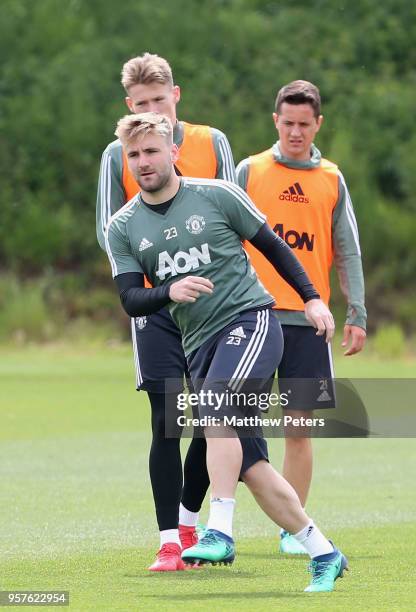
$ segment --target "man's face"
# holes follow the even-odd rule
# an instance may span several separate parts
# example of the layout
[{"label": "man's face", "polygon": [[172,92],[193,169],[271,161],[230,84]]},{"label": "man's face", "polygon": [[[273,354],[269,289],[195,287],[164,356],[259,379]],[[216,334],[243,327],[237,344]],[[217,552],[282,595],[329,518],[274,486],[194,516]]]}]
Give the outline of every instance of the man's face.
[{"label": "man's face", "polygon": [[178,86],[172,86],[169,84],[163,84],[155,82],[147,84],[136,84],[129,88],[128,95],[125,100],[127,105],[131,112],[136,113],[153,112],[165,115],[170,119],[173,126],[176,122],[176,105],[179,101],[180,97],[180,90]]},{"label": "man's face", "polygon": [[178,149],[176,145],[172,145],[163,137],[153,133],[149,133],[144,136],[140,136],[133,141],[126,145],[126,154],[130,171],[144,192],[152,193],[160,191],[166,186],[173,175],[175,175],[173,165],[178,157]]},{"label": "man's face", "polygon": [[323,119],[322,115],[315,118],[313,109],[310,104],[303,104],[295,105],[283,102],[281,106],[279,114],[273,113],[273,117],[276,128],[279,134],[281,153],[286,157],[297,160],[306,160],[310,159],[310,152],[313,141],[316,134],[319,130]]}]

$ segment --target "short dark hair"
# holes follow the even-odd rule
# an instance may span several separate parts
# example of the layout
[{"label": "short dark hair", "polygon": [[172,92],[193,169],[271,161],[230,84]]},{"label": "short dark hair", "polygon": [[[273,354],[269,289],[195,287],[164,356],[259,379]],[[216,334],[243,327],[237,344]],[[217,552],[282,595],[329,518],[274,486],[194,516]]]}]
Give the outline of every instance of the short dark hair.
[{"label": "short dark hair", "polygon": [[319,117],[321,113],[321,100],[319,90],[315,85],[307,81],[301,80],[296,80],[286,85],[280,89],[277,95],[275,105],[275,112],[279,114],[282,103],[286,102],[286,103],[295,105],[308,104],[312,107],[315,117]]}]

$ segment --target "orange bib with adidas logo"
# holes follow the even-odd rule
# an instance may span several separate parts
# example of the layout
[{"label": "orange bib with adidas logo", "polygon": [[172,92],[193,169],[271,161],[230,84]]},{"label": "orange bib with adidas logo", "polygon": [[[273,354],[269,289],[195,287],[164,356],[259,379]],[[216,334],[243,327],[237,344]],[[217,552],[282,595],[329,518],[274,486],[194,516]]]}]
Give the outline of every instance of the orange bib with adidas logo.
[{"label": "orange bib with adidas logo", "polygon": [[[333,261],[332,236],[332,215],[338,199],[338,166],[322,158],[320,167],[302,170],[289,168],[275,161],[271,148],[264,152],[249,158],[249,171],[246,191],[255,204],[267,217],[267,221],[274,231],[292,248],[324,302],[328,305],[330,294],[329,272]],[[276,272],[273,266],[248,242],[245,247],[261,281],[269,292],[275,297],[277,308],[291,310],[303,311],[304,305],[300,297]]]}]

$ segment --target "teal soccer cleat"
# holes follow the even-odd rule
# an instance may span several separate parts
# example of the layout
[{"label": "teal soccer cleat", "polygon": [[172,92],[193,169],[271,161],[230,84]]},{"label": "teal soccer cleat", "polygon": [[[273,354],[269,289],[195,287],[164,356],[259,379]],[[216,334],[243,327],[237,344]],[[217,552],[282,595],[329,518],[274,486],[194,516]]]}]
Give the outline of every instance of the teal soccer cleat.
[{"label": "teal soccer cleat", "polygon": [[297,555],[304,554],[308,554],[306,550],[302,544],[296,540],[296,538],[287,531],[282,531],[280,538],[279,550],[281,553]]},{"label": "teal soccer cleat", "polygon": [[309,586],[305,588],[305,592],[330,592],[334,590],[334,583],[337,578],[342,578],[344,570],[348,570],[348,562],[346,557],[334,547],[334,551],[336,554],[333,558],[326,561],[322,561],[312,560],[308,568],[312,575],[312,579]]},{"label": "teal soccer cleat", "polygon": [[235,556],[235,548],[233,539],[221,532],[214,529],[207,529],[198,543],[182,552],[182,560],[188,564],[205,564],[209,563],[213,565],[219,564],[223,564],[227,565],[233,563]]}]

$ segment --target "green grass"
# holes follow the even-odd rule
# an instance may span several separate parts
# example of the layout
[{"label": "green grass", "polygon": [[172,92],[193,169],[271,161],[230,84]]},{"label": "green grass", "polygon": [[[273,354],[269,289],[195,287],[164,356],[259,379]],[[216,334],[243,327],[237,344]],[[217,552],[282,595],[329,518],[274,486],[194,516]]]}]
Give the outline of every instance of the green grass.
[{"label": "green grass", "polygon": [[[153,575],[146,571],[159,545],[147,470],[147,455],[149,440],[149,416],[144,394],[134,393],[130,347],[76,348],[56,346],[23,350],[0,350],[0,559],[0,588],[4,590],[21,589],[69,589],[72,610],[312,610],[347,611],[352,610],[397,611],[414,609],[414,595],[416,542],[415,441],[411,439],[315,440],[315,475],[308,510],[318,524],[348,554],[351,570],[331,594],[308,595],[301,592],[308,582],[305,559],[287,559],[277,554],[276,529],[257,507],[243,486],[239,485],[235,523],[238,556],[232,568],[211,568],[168,575]],[[338,376],[411,376],[416,364],[410,360],[386,363],[370,355],[357,359],[337,358]],[[270,440],[271,460],[278,468],[281,463],[283,440]]]}]

